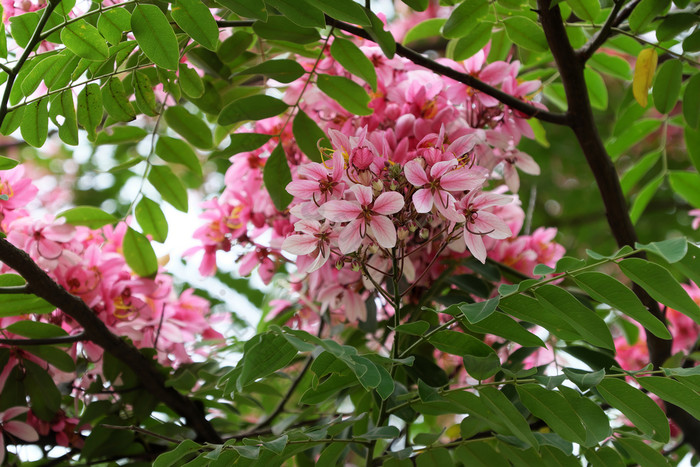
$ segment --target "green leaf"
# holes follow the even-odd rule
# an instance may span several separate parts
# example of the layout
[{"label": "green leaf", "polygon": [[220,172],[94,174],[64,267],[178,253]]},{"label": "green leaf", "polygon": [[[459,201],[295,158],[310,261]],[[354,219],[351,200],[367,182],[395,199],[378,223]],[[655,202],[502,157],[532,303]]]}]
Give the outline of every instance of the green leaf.
[{"label": "green leaf", "polygon": [[13,159],[4,156],[0,156],[0,170],[8,170],[13,168],[19,164],[19,162]]},{"label": "green leaf", "polygon": [[469,322],[469,323],[474,324],[478,323],[491,315],[496,309],[501,298],[498,296],[482,302],[460,305],[459,308]]},{"label": "green leaf", "polygon": [[38,24],[39,20],[39,14],[35,12],[31,12],[15,16],[11,16],[9,19],[11,34],[16,43],[22,48],[26,48],[32,35]]},{"label": "green leaf", "polygon": [[117,121],[127,122],[135,119],[136,113],[133,107],[129,101],[126,92],[122,83],[118,78],[112,77],[106,82],[102,88],[102,99],[104,107],[110,117]]},{"label": "green leaf", "polygon": [[38,346],[34,345],[30,345],[23,348],[24,351],[35,355],[48,363],[54,367],[64,372],[75,372],[76,366],[72,357],[67,353],[65,348],[59,348],[55,346],[44,345]]},{"label": "green leaf", "polygon": [[131,28],[138,45],[146,56],[154,63],[161,67],[172,70],[177,70],[180,57],[179,48],[175,34],[166,17],[159,7],[149,4],[138,4],[133,11],[131,18]]},{"label": "green leaf", "polygon": [[589,62],[590,66],[597,71],[625,80],[630,80],[632,77],[632,70],[630,65],[627,61],[620,57],[603,52],[598,52],[592,56]]},{"label": "green leaf", "polygon": [[29,314],[47,314],[52,312],[57,308],[44,300],[32,294],[2,294],[0,297],[0,317],[5,317]]},{"label": "green leaf", "polygon": [[7,113],[2,121],[2,125],[0,125],[0,133],[4,135],[9,135],[13,133],[16,129],[20,127],[25,112],[26,106],[21,106]]},{"label": "green leaf", "polygon": [[700,172],[700,130],[694,130],[687,126],[684,130],[684,136],[685,146],[688,153],[689,158],[696,170]]},{"label": "green leaf", "polygon": [[377,75],[374,66],[367,56],[352,42],[346,39],[340,38],[336,38],[332,43],[330,51],[333,58],[339,62],[346,70],[362,79],[369,84],[375,93],[377,88]]},{"label": "green leaf", "polygon": [[179,84],[181,89],[185,95],[191,98],[200,98],[204,93],[204,84],[197,71],[183,63],[180,63],[178,77],[179,75]]},{"label": "green leaf", "polygon": [[311,160],[319,163],[323,162],[323,157],[318,147],[330,148],[331,144],[325,134],[321,129],[303,110],[299,109],[293,120],[292,131],[296,142],[302,152]]},{"label": "green leaf", "polygon": [[307,28],[299,26],[289,20],[283,16],[271,16],[264,22],[255,22],[253,26],[253,31],[262,38],[272,40],[282,40],[298,44],[306,44],[314,42],[321,38],[317,30],[313,28]]},{"label": "green leaf", "polygon": [[151,81],[147,74],[137,70],[133,72],[133,77],[134,93],[137,106],[142,113],[152,117],[159,115],[159,111]]},{"label": "green leaf", "polygon": [[495,374],[500,368],[500,361],[492,348],[483,342],[470,335],[459,332],[451,331],[440,331],[433,335],[427,340],[439,350],[454,355],[458,355],[463,357],[465,369],[474,378],[478,380],[484,380]]},{"label": "green leaf", "polygon": [[159,204],[144,196],[136,206],[134,212],[137,221],[141,227],[144,233],[152,236],[154,240],[163,243],[167,237],[168,233],[168,224]]},{"label": "green leaf", "polygon": [[249,120],[261,120],[278,115],[287,110],[288,105],[279,99],[266,95],[252,95],[254,96],[245,97],[234,101],[222,109],[217,122],[221,125],[228,125],[242,121]]},{"label": "green leaf", "polygon": [[365,440],[388,439],[399,438],[400,433],[397,427],[393,426],[379,426],[371,429],[365,433],[361,434],[355,436],[355,438]]},{"label": "green leaf", "polygon": [[259,378],[267,376],[278,370],[287,366],[294,358],[297,354],[297,350],[282,336],[271,332],[263,334],[259,334],[246,343],[244,355],[239,364],[242,370],[236,384],[239,391],[244,387]]},{"label": "green leaf", "polygon": [[699,324],[700,322],[700,308],[667,270],[662,266],[637,258],[629,258],[617,263],[624,274],[646,290],[652,298],[690,317]]},{"label": "green leaf", "polygon": [[667,9],[670,4],[670,0],[642,0],[634,9],[630,15],[629,20],[629,25],[633,32],[637,32],[641,30],[658,16],[662,14]]},{"label": "green leaf", "polygon": [[221,43],[217,51],[217,56],[225,63],[230,63],[234,61],[253,44],[254,36],[248,32],[240,30],[237,30],[229,37]]},{"label": "green leaf", "polygon": [[700,186],[700,174],[691,172],[671,171],[669,175],[669,181],[674,192],[680,195],[696,208],[700,208],[700,190],[698,190],[698,186]]},{"label": "green leaf", "polygon": [[538,443],[533,434],[528,423],[523,416],[508,398],[500,391],[492,387],[484,387],[478,390],[480,398],[486,407],[491,410],[497,415],[499,420],[506,425],[513,435],[531,447],[538,448]]},{"label": "green leaf", "polygon": [[606,378],[598,384],[597,390],[610,405],[619,410],[642,432],[650,436],[654,433],[653,438],[664,443],[668,442],[670,435],[670,429],[667,417],[658,405],[644,393],[628,384],[623,379],[611,378]]},{"label": "green leaf", "polygon": [[625,464],[620,454],[611,447],[607,446],[603,446],[594,451],[591,449],[584,451],[585,458],[590,462],[592,467],[625,467]]},{"label": "green leaf", "polygon": [[700,51],[700,29],[696,29],[695,31],[686,37],[683,41],[682,45],[684,52],[695,52]]},{"label": "green leaf", "polygon": [[663,182],[664,178],[664,174],[659,174],[659,175],[646,184],[640,191],[635,198],[629,213],[631,219],[634,224],[638,221],[647,206]]},{"label": "green leaf", "polygon": [[402,0],[403,2],[414,10],[419,11],[424,11],[428,8],[429,4],[429,0]]},{"label": "green leaf", "polygon": [[684,258],[679,262],[674,264],[674,267],[687,277],[697,284],[700,284],[700,248],[692,243],[688,243],[688,252]]},{"label": "green leaf", "polygon": [[263,0],[216,0],[221,4],[235,13],[247,18],[255,18],[265,22],[268,18],[267,11]]},{"label": "green leaf", "polygon": [[446,38],[450,39],[459,38],[467,35],[489,11],[489,5],[487,0],[467,0],[458,5],[452,12],[442,28],[442,35]]},{"label": "green leaf", "polygon": [[620,182],[624,194],[628,195],[630,191],[656,163],[660,159],[662,152],[660,151],[657,151],[647,154],[632,167],[621,177]]},{"label": "green leaf", "polygon": [[315,6],[329,16],[335,19],[363,26],[370,26],[371,23],[363,8],[358,4],[352,0],[308,0],[308,2]]},{"label": "green leaf", "polygon": [[[22,80],[21,85],[22,93],[26,96],[30,96],[36,90],[48,71],[59,61],[62,59],[62,56],[56,55],[48,56],[44,55],[45,57],[35,66],[32,69],[26,77]],[[40,55],[37,59],[43,56]]]},{"label": "green leaf", "polygon": [[96,137],[96,130],[102,121],[103,110],[102,97],[99,85],[95,83],[90,83],[83,88],[78,95],[78,101],[77,112],[78,122],[88,133],[88,139],[94,141]]},{"label": "green leaf", "polygon": [[166,136],[160,136],[155,147],[155,153],[161,158],[167,162],[180,164],[186,167],[199,177],[202,177],[202,169],[198,158],[191,146],[181,140]]},{"label": "green leaf", "polygon": [[20,129],[24,140],[33,147],[39,148],[43,146],[46,141],[48,133],[48,99],[43,98],[26,106]]},{"label": "green leaf", "polygon": [[395,332],[403,333],[418,336],[422,336],[430,327],[430,323],[420,320],[422,321],[415,321],[410,323],[402,324],[394,328]]},{"label": "green leaf", "polygon": [[184,457],[189,454],[196,451],[202,446],[189,439],[186,439],[181,442],[173,449],[158,456],[153,463],[153,467],[169,467],[174,465]]},{"label": "green leaf", "polygon": [[254,75],[259,74],[283,83],[290,83],[304,75],[305,71],[301,65],[297,61],[288,59],[277,59],[275,60],[268,60],[249,68],[243,70],[237,73],[237,75]]},{"label": "green leaf", "polygon": [[227,158],[236,154],[244,152],[248,152],[257,149],[267,142],[273,135],[254,133],[238,133],[230,135],[230,144],[224,149],[214,152],[210,155],[210,159],[219,158],[223,157]]},{"label": "green leaf", "polygon": [[370,35],[371,39],[378,44],[387,58],[391,59],[395,55],[396,49],[396,42],[392,34],[384,28],[384,23],[371,10],[367,9],[365,11],[370,20],[371,26],[363,28]]},{"label": "green leaf", "polygon": [[601,75],[589,67],[584,70],[584,76],[591,102],[592,107],[601,110],[607,109],[608,103],[608,96],[607,87]]},{"label": "green leaf", "polygon": [[573,11],[575,15],[582,19],[592,23],[594,23],[600,13],[601,8],[598,0],[567,0],[567,2]]},{"label": "green leaf", "polygon": [[266,3],[276,9],[290,20],[301,27],[318,28],[323,28],[326,26],[323,12],[311,4],[304,0],[266,0]]},{"label": "green leaf", "polygon": [[410,44],[410,43],[422,40],[440,35],[440,31],[447,20],[444,18],[430,18],[419,23],[411,28],[404,37],[403,42],[405,44]]},{"label": "green leaf", "polygon": [[644,244],[636,243],[634,248],[643,250],[656,255],[662,258],[671,264],[679,261],[685,257],[688,251],[688,242],[686,238],[680,237],[658,242],[652,242],[648,244]]},{"label": "green leaf", "polygon": [[200,118],[196,115],[191,114],[184,106],[172,106],[167,108],[164,114],[165,120],[169,127],[185,138],[188,142],[200,149],[211,149],[213,142],[211,131],[208,125]]},{"label": "green leaf", "polygon": [[100,33],[107,41],[113,45],[120,43],[123,33],[131,29],[131,15],[126,8],[116,8],[101,12],[99,16],[97,24],[97,28]]},{"label": "green leaf", "polygon": [[495,312],[479,322],[478,324],[464,324],[467,328],[475,332],[500,336],[517,343],[525,347],[545,347],[544,342],[537,336],[525,328],[519,323],[503,313],[499,312]]},{"label": "green leaf", "polygon": [[263,171],[263,182],[275,206],[278,211],[284,211],[292,200],[294,198],[286,191],[286,187],[292,180],[291,174],[284,149],[282,144],[278,144],[272,152],[266,162]]},{"label": "green leaf", "polygon": [[123,251],[125,260],[134,273],[142,277],[154,277],[158,270],[158,262],[150,241],[142,234],[129,227],[124,237],[123,244]]},{"label": "green leaf", "polygon": [[546,308],[538,301],[525,295],[515,295],[502,299],[498,306],[508,314],[518,319],[542,326],[550,332],[564,340],[575,340],[581,338],[576,327],[571,325],[561,316],[559,312],[553,312]]},{"label": "green leaf", "polygon": [[697,130],[700,125],[700,73],[695,73],[688,81],[685,88],[682,99],[683,115],[687,125],[693,129]]},{"label": "green leaf", "polygon": [[32,412],[40,419],[46,421],[51,421],[59,410],[61,402],[61,395],[52,378],[45,369],[25,358],[22,363],[25,371],[25,375],[24,386],[31,403]]},{"label": "green leaf", "polygon": [[572,368],[563,368],[563,373],[583,391],[587,390],[598,385],[603,379],[605,375],[605,371],[601,369],[593,372]]},{"label": "green leaf", "polygon": [[505,30],[509,38],[516,44],[526,49],[536,52],[544,52],[549,50],[549,46],[542,30],[536,23],[525,17],[519,16],[515,16],[504,19]]},{"label": "green leaf", "polygon": [[151,133],[144,128],[132,126],[115,126],[99,133],[94,143],[96,145],[119,145],[131,143],[138,143]]},{"label": "green leaf", "polygon": [[660,452],[643,442],[643,441],[631,438],[617,438],[615,441],[615,445],[628,453],[637,464],[642,467],[658,467],[670,465],[667,460]]},{"label": "green leaf", "polygon": [[219,41],[219,30],[215,20],[208,6],[203,3],[199,0],[176,0],[171,9],[171,14],[178,26],[194,40],[204,47],[215,52]]},{"label": "green leaf", "polygon": [[615,349],[611,334],[606,324],[594,311],[587,308],[582,304],[572,295],[564,289],[550,285],[545,285],[535,290],[535,296],[540,303],[551,312],[559,314],[564,320],[578,331],[584,339],[594,345],[613,350]]},{"label": "green leaf", "polygon": [[515,386],[523,404],[532,414],[545,422],[549,427],[563,438],[569,441],[581,444],[585,443],[586,435],[586,431],[579,416],[566,399],[560,393],[553,391],[549,391],[535,384],[524,384]]},{"label": "green leaf", "polygon": [[559,391],[569,403],[582,420],[586,430],[586,439],[585,446],[590,447],[595,446],[609,437],[612,431],[608,417],[599,405],[586,397],[582,397],[579,392],[566,386],[560,386]]},{"label": "green leaf", "polygon": [[636,379],[643,388],[655,394],[665,401],[677,405],[700,421],[700,394],[689,387],[675,380],[669,378],[657,376],[640,377]]},{"label": "green leaf", "polygon": [[[72,90],[67,90],[53,96],[50,104],[49,117],[59,128],[58,135],[65,144],[72,145],[77,145],[79,142],[78,128],[76,112],[74,105]],[[63,116],[63,123],[59,125],[57,118],[59,115]]]},{"label": "green leaf", "polygon": [[94,61],[104,60],[108,58],[109,54],[107,43],[95,27],[83,20],[79,20],[63,27],[60,34],[61,40],[65,46],[79,57]]},{"label": "green leaf", "polygon": [[656,73],[652,91],[654,107],[661,113],[665,114],[669,113],[675,106],[680,92],[682,77],[682,61],[675,59],[664,61]]},{"label": "green leaf", "polygon": [[61,213],[56,217],[64,217],[67,224],[86,226],[92,229],[98,229],[105,225],[118,223],[118,219],[114,216],[106,212],[99,208],[91,206],[78,206],[80,207],[71,208]]},{"label": "green leaf", "polygon": [[336,101],[343,107],[350,112],[357,115],[371,115],[374,111],[368,107],[371,98],[363,87],[349,79],[341,76],[333,76],[320,73],[317,77],[317,85],[321,91]]},{"label": "green leaf", "polygon": [[651,314],[632,291],[616,279],[611,276],[597,272],[585,272],[575,276],[574,279],[579,286],[594,299],[601,302],[609,305],[630,317],[639,323],[659,338],[664,339],[671,339],[671,335],[665,325],[659,320]]},{"label": "green leaf", "polygon": [[34,339],[68,336],[68,333],[60,327],[50,323],[27,320],[22,320],[11,324],[5,328],[5,330],[23,337]]},{"label": "green leaf", "polygon": [[658,26],[655,32],[658,41],[663,42],[675,39],[680,33],[693,27],[698,21],[698,16],[692,13],[680,12],[672,12],[667,15]]},{"label": "green leaf", "polygon": [[614,161],[628,149],[639,142],[660,127],[661,121],[657,119],[644,119],[637,120],[630,127],[626,128],[606,143],[606,149]]},{"label": "green leaf", "polygon": [[188,202],[187,191],[180,178],[175,176],[170,168],[166,166],[153,165],[148,175],[148,179],[160,194],[164,200],[168,202],[179,211],[184,212],[188,212]]}]

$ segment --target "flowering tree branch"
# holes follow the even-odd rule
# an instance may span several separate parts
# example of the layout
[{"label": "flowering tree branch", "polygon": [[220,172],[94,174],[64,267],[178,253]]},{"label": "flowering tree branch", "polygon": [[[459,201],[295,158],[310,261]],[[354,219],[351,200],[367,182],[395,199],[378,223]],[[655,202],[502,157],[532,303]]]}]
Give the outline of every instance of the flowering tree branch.
[{"label": "flowering tree branch", "polygon": [[88,305],[79,298],[72,295],[53,280],[34,262],[28,254],[13,245],[5,239],[0,239],[0,260],[23,277],[34,294],[44,299],[78,322],[85,330],[84,339],[88,339],[98,345],[131,368],[138,376],[143,386],[159,400],[186,419],[188,426],[194,430],[202,441],[221,442],[221,438],[204,416],[202,410],[189,399],[171,387],[166,387],[164,377],[158,372],[150,361],[134,347],[112,333]]},{"label": "flowering tree branch", "polygon": [[[577,54],[570,44],[558,6],[551,7],[551,0],[538,0],[539,15],[543,29],[559,71],[565,91],[568,105],[569,125],[577,139],[595,179],[604,204],[608,223],[618,246],[633,246],[637,240],[637,235],[629,215],[627,205],[615,167],[605,148],[596,125],[584,77],[585,62],[589,55],[585,52]],[[667,403],[669,416],[681,427],[685,435],[685,440],[700,453],[700,423],[680,408]],[[646,340],[651,362],[657,369],[671,356],[672,340],[663,340],[647,330]],[[658,319],[665,323],[665,317],[656,301],[642,288],[636,285],[633,290],[651,313]],[[638,253],[638,257],[645,258],[644,253]]]}]

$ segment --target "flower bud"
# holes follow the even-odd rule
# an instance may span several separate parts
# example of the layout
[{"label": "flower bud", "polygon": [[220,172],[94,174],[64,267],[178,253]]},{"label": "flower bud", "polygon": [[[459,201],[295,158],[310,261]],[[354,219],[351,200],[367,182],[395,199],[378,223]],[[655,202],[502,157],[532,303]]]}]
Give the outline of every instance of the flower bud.
[{"label": "flower bud", "polygon": [[379,247],[376,243],[373,242],[368,246],[368,250],[370,254],[374,254],[378,252],[379,251]]},{"label": "flower bud", "polygon": [[407,223],[408,230],[412,233],[419,229],[417,228],[419,227],[417,223],[413,220],[409,220]]},{"label": "flower bud", "polygon": [[375,179],[372,183],[372,187],[376,195],[382,192],[384,188],[384,185],[382,181],[378,179]]},{"label": "flower bud", "polygon": [[352,271],[357,272],[361,270],[361,265],[359,261],[355,259],[354,258],[351,262],[351,267]]},{"label": "flower bud", "polygon": [[430,234],[430,230],[426,228],[422,228],[419,233],[419,237],[423,240],[425,240],[429,238]]},{"label": "flower bud", "polygon": [[398,189],[399,185],[399,183],[395,180],[391,180],[389,185],[389,189],[392,191],[396,191]]},{"label": "flower bud", "polygon": [[338,258],[340,259],[336,260],[335,266],[337,270],[341,270],[344,266],[344,261],[342,258]]},{"label": "flower bud", "polygon": [[410,234],[409,229],[404,226],[399,226],[397,229],[397,237],[399,241],[404,241],[408,238],[409,234]]},{"label": "flower bud", "polygon": [[356,169],[360,170],[364,170],[368,169],[371,165],[374,159],[374,155],[372,154],[371,150],[366,147],[360,147],[352,150],[350,162]]}]

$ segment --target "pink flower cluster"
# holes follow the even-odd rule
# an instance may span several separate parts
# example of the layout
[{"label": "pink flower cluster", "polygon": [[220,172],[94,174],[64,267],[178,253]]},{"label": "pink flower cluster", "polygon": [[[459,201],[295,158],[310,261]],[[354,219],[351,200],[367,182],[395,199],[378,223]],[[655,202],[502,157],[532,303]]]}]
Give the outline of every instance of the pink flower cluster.
[{"label": "pink flower cluster", "polygon": [[[208,301],[195,295],[191,289],[176,293],[170,276],[161,271],[153,278],[139,277],[129,269],[122,252],[122,242],[127,229],[126,223],[94,229],[66,224],[65,219],[48,216],[36,220],[23,208],[36,197],[38,190],[24,174],[24,168],[20,165],[10,170],[0,171],[0,231],[6,235],[8,241],[29,254],[36,263],[69,292],[81,298],[115,334],[127,337],[139,348],[156,348],[159,363],[168,366],[175,366],[190,361],[196,343],[202,340],[221,339],[221,334],[212,328]],[[78,324],[57,309],[51,314],[31,316],[27,315],[0,318],[0,331],[3,338],[21,338],[7,331],[6,327],[19,320],[33,319],[47,321],[62,328],[71,336],[82,331]],[[4,385],[12,369],[24,359],[30,359],[46,368],[47,364],[30,353],[11,346],[10,360],[0,372],[0,389]],[[102,349],[89,342],[75,343],[68,352],[73,357],[83,356],[96,363],[94,371],[99,373]],[[71,381],[76,378],[76,374],[64,374],[51,366],[49,370],[56,380]],[[7,266],[1,265],[0,274],[14,273]],[[207,355],[207,348],[200,347],[195,351]]]},{"label": "pink flower cluster", "polygon": [[[284,119],[276,117],[252,124],[253,132],[277,135],[260,149],[232,156],[223,194],[203,204],[205,224],[194,235],[203,243],[196,249],[205,251],[199,272],[212,275],[216,270],[216,251],[239,250],[240,275],[246,275],[258,264],[261,278],[267,283],[283,264],[294,260],[297,270],[290,281],[304,308],[316,313],[330,311],[352,321],[366,318],[366,299],[393,274],[393,256],[398,258],[403,282],[413,290],[416,298],[450,263],[472,256],[483,263],[489,255],[529,274],[536,263],[554,264],[564,250],[553,242],[554,229],[538,230],[533,236],[517,236],[524,216],[516,195],[519,185],[518,169],[531,174],[540,173],[534,159],[515,148],[521,136],[532,137],[532,130],[522,115],[465,85],[426,71],[399,57],[388,60],[376,46],[362,46],[364,52],[374,65],[379,82],[375,93],[369,89],[371,116],[352,115],[313,84],[304,89],[306,77],[290,85],[283,99],[292,105],[302,96],[300,107],[325,131],[332,145],[323,149],[323,162],[311,162],[300,150]],[[518,82],[519,62],[486,62],[487,49],[462,64],[443,59],[442,63],[480,78],[527,101],[539,88],[540,82]],[[269,154],[280,143],[284,149],[294,180],[285,188],[294,198],[285,212],[277,211],[264,187],[262,173]],[[320,61],[315,72],[352,78],[328,53]],[[311,72],[314,63],[301,58],[301,63]],[[388,304],[380,312],[393,313]]]}]

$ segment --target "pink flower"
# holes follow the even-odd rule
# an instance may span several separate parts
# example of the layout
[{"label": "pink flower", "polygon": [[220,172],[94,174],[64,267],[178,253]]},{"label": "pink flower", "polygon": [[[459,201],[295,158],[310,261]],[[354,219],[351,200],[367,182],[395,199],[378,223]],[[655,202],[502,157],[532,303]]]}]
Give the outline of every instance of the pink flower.
[{"label": "pink flower", "polygon": [[412,184],[420,189],[415,192],[412,199],[417,212],[422,213],[430,212],[434,206],[446,219],[456,222],[464,222],[464,217],[455,210],[455,198],[449,191],[459,192],[476,189],[486,181],[486,174],[481,170],[470,170],[465,167],[454,169],[458,163],[456,159],[438,162],[433,165],[428,174],[421,164],[420,159],[415,159],[405,164],[404,171],[406,179]]},{"label": "pink flower", "polygon": [[696,230],[700,227],[700,209],[693,209],[695,210],[690,210],[688,214],[695,217],[693,221],[692,222],[692,227],[695,231]]},{"label": "pink flower", "polygon": [[349,190],[355,197],[357,201],[334,200],[327,202],[319,208],[319,212],[328,219],[335,222],[350,222],[339,235],[339,246],[342,253],[346,254],[356,251],[360,246],[368,230],[380,246],[384,248],[393,248],[396,243],[396,229],[392,221],[386,216],[398,212],[405,204],[402,194],[394,192],[384,192],[372,202],[372,188],[361,185],[355,185]]},{"label": "pink flower", "polygon": [[3,433],[7,435],[11,439],[15,437],[25,441],[32,442],[38,441],[39,435],[35,429],[28,424],[24,422],[12,420],[14,418],[29,411],[29,407],[12,407],[0,413],[0,464],[4,462],[5,451],[4,438]]},{"label": "pink flower", "polygon": [[475,258],[484,264],[486,257],[486,248],[482,237],[487,236],[496,239],[505,239],[512,235],[511,229],[505,221],[487,209],[492,207],[512,203],[512,197],[490,192],[483,192],[479,190],[470,193],[457,204],[466,219],[464,227],[464,238],[466,246]]},{"label": "pink flower", "polygon": [[520,184],[518,173],[516,167],[526,173],[533,175],[540,175],[540,169],[538,165],[531,156],[520,151],[515,150],[501,157],[504,162],[503,172],[506,183],[511,192],[516,193],[518,192]]},{"label": "pink flower", "polygon": [[282,244],[282,249],[296,255],[309,255],[314,257],[313,261],[303,272],[310,273],[320,268],[326,263],[330,256],[331,250],[331,241],[337,239],[337,233],[332,230],[330,223],[326,221],[322,224],[317,221],[311,220],[300,220],[295,225],[295,230],[300,234],[288,236]]},{"label": "pink flower", "polygon": [[298,180],[294,180],[287,185],[286,190],[295,197],[301,200],[310,200],[317,204],[325,202],[332,198],[340,197],[345,187],[342,180],[344,165],[344,159],[341,152],[337,150],[332,160],[332,166],[331,171],[325,164],[311,163],[299,167],[298,175],[304,179]]},{"label": "pink flower", "polygon": [[25,206],[36,197],[38,190],[32,183],[31,178],[22,178],[25,171],[24,166],[20,165],[12,169],[0,171],[0,213],[6,210],[14,210]]}]

